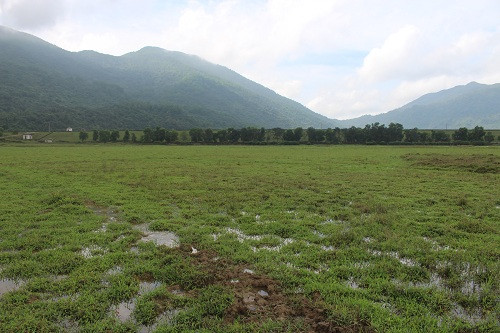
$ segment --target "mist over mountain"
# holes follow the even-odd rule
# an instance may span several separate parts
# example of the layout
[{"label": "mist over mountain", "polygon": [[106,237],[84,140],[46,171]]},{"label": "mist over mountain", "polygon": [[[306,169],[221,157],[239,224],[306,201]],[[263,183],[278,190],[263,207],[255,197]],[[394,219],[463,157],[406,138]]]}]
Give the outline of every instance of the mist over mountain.
[{"label": "mist over mountain", "polygon": [[153,47],[149,47],[117,57],[98,53],[93,51],[69,52],[31,35],[0,26],[0,125],[7,129],[36,130],[47,130],[49,122],[54,130],[69,127],[89,129],[98,128],[116,129],[121,128],[139,129],[157,126],[175,129],[185,129],[195,127],[219,128],[252,126],[269,128],[276,127],[290,128],[297,127],[333,127],[337,125],[336,121],[315,113],[304,106],[242,76],[228,68],[210,63],[198,57]]},{"label": "mist over mountain", "polygon": [[348,127],[352,126],[363,127],[364,125],[378,122],[382,124],[401,123],[405,128],[436,129],[454,129],[462,127],[470,128],[478,125],[490,129],[500,129],[500,84],[486,85],[471,81],[471,83],[434,93],[427,94],[395,110],[374,116],[368,115],[352,119],[339,121],[342,127]]}]

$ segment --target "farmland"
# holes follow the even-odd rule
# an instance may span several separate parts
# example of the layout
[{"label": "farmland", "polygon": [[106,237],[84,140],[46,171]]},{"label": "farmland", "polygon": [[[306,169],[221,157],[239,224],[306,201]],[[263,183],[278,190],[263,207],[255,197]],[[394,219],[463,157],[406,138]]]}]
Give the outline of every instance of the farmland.
[{"label": "farmland", "polygon": [[141,331],[176,332],[184,331],[229,332],[373,331],[388,332],[496,332],[499,324],[500,192],[500,149],[495,147],[275,146],[174,146],[39,144],[1,144],[0,158],[0,332],[34,331],[131,332]]}]

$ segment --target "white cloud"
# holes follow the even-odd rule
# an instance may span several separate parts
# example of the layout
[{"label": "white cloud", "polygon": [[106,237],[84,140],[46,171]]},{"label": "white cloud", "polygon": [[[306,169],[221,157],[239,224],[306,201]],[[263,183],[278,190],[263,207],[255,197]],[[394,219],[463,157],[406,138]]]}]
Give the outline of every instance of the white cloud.
[{"label": "white cloud", "polygon": [[359,70],[360,79],[372,82],[397,78],[401,76],[410,75],[416,71],[413,63],[417,60],[416,56],[420,55],[419,49],[421,48],[422,35],[417,27],[411,25],[407,25],[388,37],[381,47],[374,48],[365,58],[362,66]]},{"label": "white cloud", "polygon": [[2,19],[2,23],[18,29],[37,29],[53,26],[61,16],[64,15],[65,9],[65,4],[63,0],[53,0],[49,1],[39,0],[0,0],[0,14]]},{"label": "white cloud", "polygon": [[[69,50],[93,49],[101,52],[118,55],[151,45],[198,55],[210,61],[221,64],[300,102],[327,116],[343,118],[387,111],[400,106],[426,93],[473,81],[486,83],[500,82],[500,24],[498,19],[500,0],[434,0],[411,1],[389,0],[258,0],[254,1],[234,0],[189,1],[127,0],[0,0],[0,23],[29,32]],[[340,56],[353,54],[352,61],[347,62]]]}]

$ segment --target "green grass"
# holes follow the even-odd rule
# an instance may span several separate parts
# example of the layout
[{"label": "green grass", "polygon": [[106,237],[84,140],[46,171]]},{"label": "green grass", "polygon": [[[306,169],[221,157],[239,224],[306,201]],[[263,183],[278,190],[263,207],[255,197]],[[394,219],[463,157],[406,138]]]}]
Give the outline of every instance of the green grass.
[{"label": "green grass", "polygon": [[[36,331],[49,332],[77,327],[82,332],[132,332],[169,314],[170,318],[153,327],[160,332],[255,332],[306,331],[309,324],[298,316],[275,316],[269,304],[256,304],[264,309],[261,315],[234,311],[242,295],[267,287],[258,284],[264,277],[278,282],[280,290],[268,290],[271,297],[277,293],[291,310],[300,302],[310,302],[333,326],[388,332],[496,332],[499,324],[500,192],[498,167],[500,151],[497,147],[270,146],[266,147],[226,146],[26,145],[0,147],[0,281],[17,281],[19,286],[0,296],[0,332]],[[180,250],[140,242],[141,232],[134,226],[146,222],[153,231],[172,231],[180,237]],[[255,285],[225,281],[219,274],[238,275],[243,267],[256,271]],[[120,303],[135,303],[129,321],[121,322],[114,313]],[[144,291],[144,284],[155,281],[160,287]],[[201,252],[191,255],[191,245]]]}]

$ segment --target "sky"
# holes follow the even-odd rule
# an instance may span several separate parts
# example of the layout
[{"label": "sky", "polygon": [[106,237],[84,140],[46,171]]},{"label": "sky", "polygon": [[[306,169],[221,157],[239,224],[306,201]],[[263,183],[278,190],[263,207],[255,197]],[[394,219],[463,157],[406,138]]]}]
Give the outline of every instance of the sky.
[{"label": "sky", "polygon": [[247,77],[305,105],[314,111],[331,118],[346,119],[368,114],[383,113],[403,105],[427,93],[434,92],[473,81],[487,84],[500,83],[500,0],[222,0],[192,1],[174,0],[0,0],[0,24],[35,35],[51,43],[70,51],[92,50],[117,56],[140,49],[145,46],[155,46],[197,55],[211,62],[226,66]]}]

